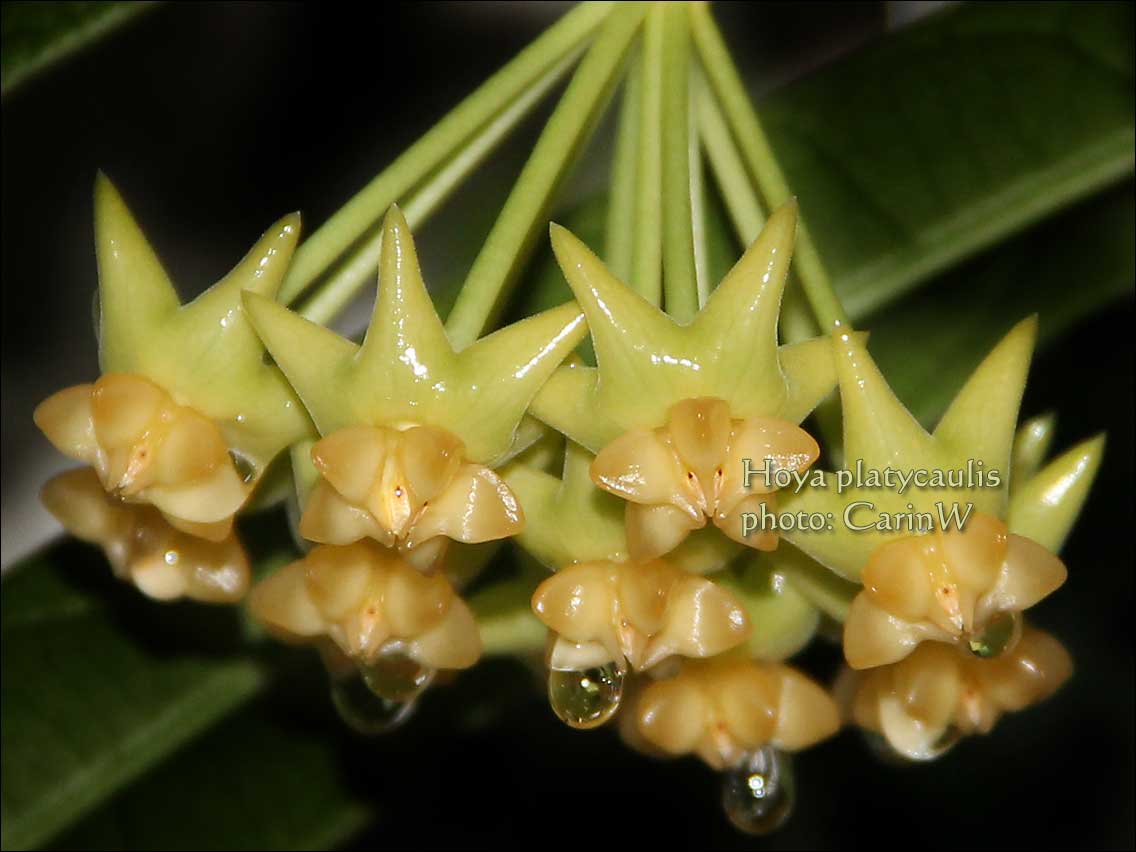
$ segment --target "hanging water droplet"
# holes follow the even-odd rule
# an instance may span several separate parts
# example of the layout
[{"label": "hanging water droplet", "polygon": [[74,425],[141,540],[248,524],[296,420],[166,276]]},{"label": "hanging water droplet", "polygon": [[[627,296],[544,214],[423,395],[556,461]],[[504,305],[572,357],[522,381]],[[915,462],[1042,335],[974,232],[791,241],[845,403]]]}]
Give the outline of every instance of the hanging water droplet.
[{"label": "hanging water droplet", "polygon": [[333,677],[331,681],[331,697],[338,714],[345,723],[356,732],[366,736],[374,736],[389,732],[405,723],[413,713],[416,704],[412,701],[393,701],[377,696],[357,674],[339,678]]},{"label": "hanging water droplet", "polygon": [[96,342],[99,342],[101,334],[101,302],[99,290],[96,288],[93,293],[91,305],[91,313],[94,332]]},{"label": "hanging water droplet", "polygon": [[999,612],[992,617],[981,632],[970,636],[968,642],[971,653],[981,658],[994,658],[1014,648],[1020,638],[1022,631],[1022,615],[1018,612]]},{"label": "hanging water droplet", "polygon": [[625,676],[620,667],[613,661],[602,666],[581,670],[553,670],[549,672],[548,687],[549,699],[553,710],[562,721],[575,729],[589,729],[601,725],[613,716],[620,704]]},{"label": "hanging water droplet", "polygon": [[428,687],[434,676],[435,671],[402,654],[389,654],[381,657],[373,663],[360,667],[360,673],[365,684],[375,695],[390,701],[411,701]]},{"label": "hanging water droplet", "polygon": [[236,471],[243,483],[250,483],[256,476],[256,468],[253,462],[233,449],[229,449],[228,453]]},{"label": "hanging water droplet", "polygon": [[790,758],[770,746],[766,746],[748,755],[740,766],[723,774],[722,783],[722,805],[732,824],[740,831],[754,835],[768,834],[783,824],[791,813],[795,798],[795,785]]}]

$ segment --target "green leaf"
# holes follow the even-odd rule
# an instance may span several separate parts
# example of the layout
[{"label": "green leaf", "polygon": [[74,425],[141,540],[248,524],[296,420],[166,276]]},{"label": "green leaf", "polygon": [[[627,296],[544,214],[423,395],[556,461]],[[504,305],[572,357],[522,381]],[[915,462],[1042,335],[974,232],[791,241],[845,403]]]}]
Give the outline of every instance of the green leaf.
[{"label": "green leaf", "polygon": [[757,105],[768,135],[846,308],[854,320],[974,253],[1134,171],[1133,6],[1119,3],[980,3],[956,8],[907,29],[770,96]]},{"label": "green leaf", "polygon": [[924,425],[933,425],[972,370],[1013,323],[1033,313],[1039,313],[1039,348],[1055,341],[1081,319],[1131,293],[1136,272],[1136,197],[1131,184],[1069,210],[931,283],[918,294],[869,319],[864,326],[871,331],[869,348],[899,398]]},{"label": "green leaf", "polygon": [[6,95],[18,85],[55,62],[66,57],[109,32],[155,4],[151,2],[5,2],[0,44],[0,94]]},{"label": "green leaf", "polygon": [[130,787],[106,807],[80,823],[58,841],[59,849],[326,849],[336,847],[361,829],[371,817],[371,809],[348,788],[336,751],[335,740],[322,728],[307,729],[279,722],[260,709],[228,719],[194,745]]},{"label": "green leaf", "polygon": [[0,720],[2,844],[5,849],[37,846],[219,720],[260,688],[265,679],[257,664],[229,653],[239,640],[240,624],[236,612],[184,604],[157,606],[124,584],[108,593],[109,571],[103,559],[88,547],[66,541],[17,568],[2,584],[2,716]]}]

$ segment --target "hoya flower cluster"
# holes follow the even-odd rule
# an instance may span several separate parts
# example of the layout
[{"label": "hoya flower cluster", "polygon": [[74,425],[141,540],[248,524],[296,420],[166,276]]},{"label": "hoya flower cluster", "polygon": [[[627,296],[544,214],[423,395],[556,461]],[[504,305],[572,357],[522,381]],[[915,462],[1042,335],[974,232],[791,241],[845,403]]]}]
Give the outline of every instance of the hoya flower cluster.
[{"label": "hoya flower cluster", "polygon": [[[1022,614],[1062,586],[1068,571],[1057,554],[1088,493],[1103,447],[1095,438],[1043,465],[1049,421],[1016,426],[1036,329],[1031,318],[1014,327],[972,374],[932,433],[899,402],[868,353],[866,336],[840,323],[809,339],[784,342],[778,327],[799,231],[796,202],[780,204],[731,270],[688,311],[666,310],[564,228],[551,225],[551,245],[574,300],[460,345],[434,309],[406,218],[392,206],[377,232],[378,287],[369,328],[358,344],[305,317],[276,298],[299,237],[299,217],[282,218],[223,280],[184,306],[118,193],[103,177],[96,186],[101,376],[53,395],[37,408],[35,421],[58,449],[84,465],[47,483],[42,499],[69,531],[103,548],[115,573],[152,598],[245,604],[273,637],[318,648],[331,676],[335,703],[354,728],[373,733],[400,724],[438,672],[471,668],[485,652],[544,657],[551,708],[567,725],[586,730],[613,720],[630,747],[657,756],[694,755],[725,776],[724,800],[733,821],[752,832],[775,828],[791,807],[791,753],[811,747],[851,723],[905,758],[924,761],[1056,691],[1073,665],[1058,641],[1026,622]],[[253,582],[235,519],[278,498],[278,491],[296,503],[295,531],[305,546],[293,561]],[[983,469],[1002,472],[994,487],[898,491],[835,486],[841,467],[888,471]],[[933,515],[940,502],[968,506],[959,524],[940,520],[924,528],[766,527],[754,520],[783,511],[839,519],[856,500],[886,516]],[[817,635],[839,633],[846,669],[831,684],[811,677],[789,661]],[[843,436],[821,435],[809,416],[836,390]],[[522,554],[519,576],[496,575],[504,545]],[[595,367],[576,351],[589,338]],[[813,487],[778,488],[794,475]]]}]

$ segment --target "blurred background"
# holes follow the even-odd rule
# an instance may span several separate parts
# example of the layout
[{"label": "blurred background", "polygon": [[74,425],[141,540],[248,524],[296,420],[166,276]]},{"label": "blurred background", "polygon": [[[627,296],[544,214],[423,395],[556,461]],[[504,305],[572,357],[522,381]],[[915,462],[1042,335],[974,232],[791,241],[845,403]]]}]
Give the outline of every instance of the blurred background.
[{"label": "blurred background", "polygon": [[[104,38],[5,93],[2,102],[2,561],[6,571],[59,534],[35,495],[47,476],[68,466],[30,422],[33,406],[57,388],[92,379],[98,371],[90,305],[95,288],[90,192],[98,168],[114,179],[186,298],[218,279],[277,216],[301,209],[309,232],[472,89],[558,17],[570,3],[463,3],[412,4],[166,3],[139,14]],[[1085,512],[1064,553],[1071,579],[1039,612],[1038,621],[1068,644],[1079,667],[1074,681],[1043,707],[1004,721],[992,736],[964,744],[934,765],[898,768],[878,762],[851,730],[797,760],[798,806],[786,829],[760,841],[733,833],[720,813],[716,778],[692,759],[659,764],[623,749],[614,732],[576,733],[554,719],[533,673],[516,663],[494,662],[425,698],[419,716],[388,740],[358,740],[336,725],[328,706],[289,682],[253,702],[274,724],[330,743],[342,781],[376,816],[348,842],[360,847],[469,847],[562,840],[606,847],[632,842],[734,848],[846,848],[888,842],[930,846],[1129,847],[1133,846],[1133,420],[1131,242],[1121,256],[1126,294],[1090,315],[1071,317],[1065,334],[1036,360],[1022,414],[1060,411],[1057,450],[1102,430],[1110,434],[1107,458]],[[947,4],[944,3],[718,4],[717,16],[756,99],[782,90]],[[463,276],[547,114],[538,112],[419,235],[427,280],[446,284]],[[116,845],[141,835],[136,790],[66,839],[67,844]],[[589,198],[604,186],[612,126],[603,125],[563,204]],[[203,767],[169,775],[144,803],[179,814],[194,784],[226,784]],[[959,311],[946,284],[913,294],[887,310]],[[1103,192],[1131,225],[1131,177],[1124,177]],[[1065,225],[1038,224],[1041,232],[1073,254],[1082,246]],[[819,674],[833,670],[838,655],[821,646],[807,660]],[[978,255],[954,275],[990,275],[991,256]],[[189,845],[194,835],[171,819],[167,846]],[[359,329],[367,314],[365,302],[343,318],[343,329]],[[1128,6],[1128,55],[1118,57],[1131,92],[1131,12]],[[318,677],[306,663],[297,663],[297,684]],[[6,41],[12,4],[4,3]],[[1029,279],[1013,285],[1028,294]]]}]

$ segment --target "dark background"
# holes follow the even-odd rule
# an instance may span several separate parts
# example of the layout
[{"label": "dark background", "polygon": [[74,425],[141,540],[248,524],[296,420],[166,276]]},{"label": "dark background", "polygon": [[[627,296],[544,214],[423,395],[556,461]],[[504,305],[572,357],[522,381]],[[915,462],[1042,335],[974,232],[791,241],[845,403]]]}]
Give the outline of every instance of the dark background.
[{"label": "dark background", "polygon": [[[66,465],[30,425],[31,407],[54,389],[91,378],[97,368],[89,305],[95,284],[89,190],[98,167],[114,178],[187,296],[212,283],[284,210],[303,209],[309,230],[564,10],[561,3],[388,3],[363,6],[198,3],[165,5],[5,98],[2,109],[3,525],[5,567],[55,533],[32,496],[47,474]],[[1103,429],[1110,433],[1109,454],[1086,510],[1063,555],[1072,569],[1066,587],[1039,609],[1036,621],[1065,640],[1079,666],[1074,680],[1044,707],[1005,719],[991,737],[966,742],[934,765],[896,768],[877,762],[852,730],[797,759],[798,809],[785,830],[760,841],[734,833],[719,813],[717,779],[693,759],[656,763],[624,749],[613,732],[576,733],[557,723],[523,666],[494,662],[427,697],[417,718],[390,739],[362,742],[332,725],[325,703],[302,701],[288,688],[266,700],[264,709],[298,725],[324,724],[341,742],[345,772],[379,804],[380,817],[359,847],[533,845],[557,842],[600,848],[629,843],[748,848],[846,847],[891,843],[923,847],[1133,847],[1132,488],[1132,311],[1130,302],[1085,323],[1037,359],[1022,413],[1060,410],[1058,448]],[[753,46],[741,60],[756,93],[802,74],[881,33],[888,24],[882,4],[733,4],[718,9],[728,40]],[[420,237],[429,279],[462,274],[525,155],[535,122]],[[809,653],[819,672],[835,664],[836,654],[822,647]],[[577,193],[603,181],[602,171],[581,173]],[[467,248],[451,251],[445,235],[461,230]]]}]

